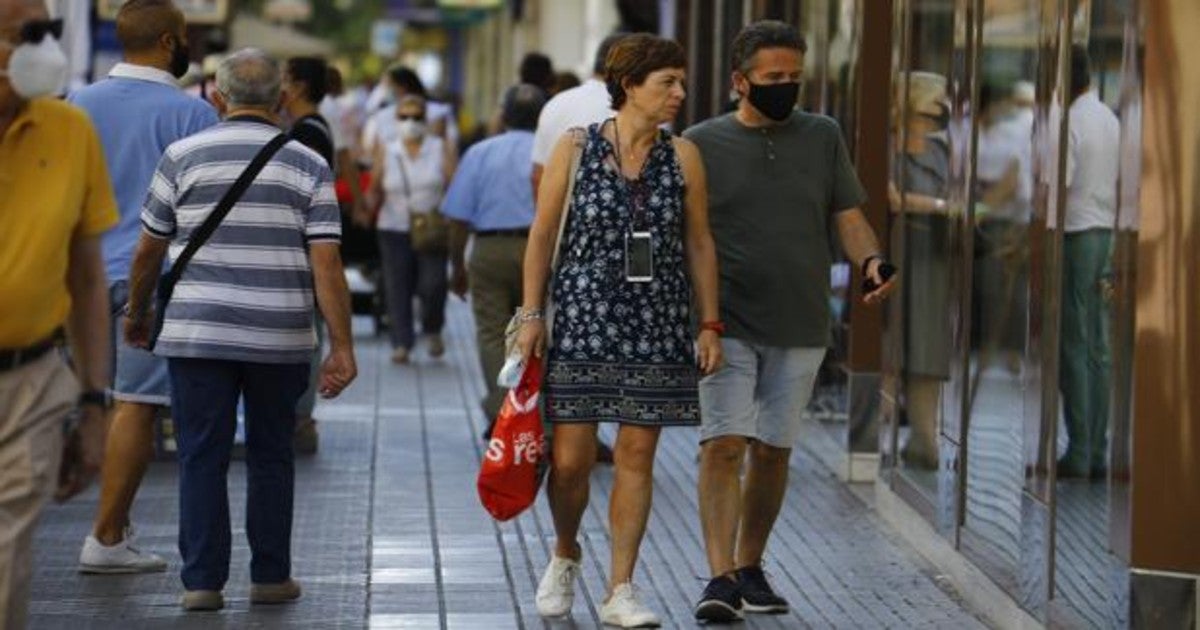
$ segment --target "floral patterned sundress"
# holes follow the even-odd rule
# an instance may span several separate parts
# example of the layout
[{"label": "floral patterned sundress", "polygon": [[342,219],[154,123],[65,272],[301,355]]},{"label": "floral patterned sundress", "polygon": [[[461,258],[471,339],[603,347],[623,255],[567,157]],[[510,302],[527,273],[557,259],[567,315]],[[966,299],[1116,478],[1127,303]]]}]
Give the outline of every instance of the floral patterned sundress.
[{"label": "floral patterned sundress", "polygon": [[[684,181],[669,133],[661,132],[652,147],[637,181],[626,181],[616,168],[613,145],[600,133],[601,123],[588,128],[561,250],[559,268],[552,281],[552,294],[556,307],[544,389],[548,420],[555,422],[611,422],[648,426],[697,425],[700,421],[697,387],[698,377],[690,316],[691,289],[684,257]],[[652,282],[628,282],[625,273],[625,239],[634,229],[651,231],[654,273]],[[635,226],[634,208],[639,212]]]}]

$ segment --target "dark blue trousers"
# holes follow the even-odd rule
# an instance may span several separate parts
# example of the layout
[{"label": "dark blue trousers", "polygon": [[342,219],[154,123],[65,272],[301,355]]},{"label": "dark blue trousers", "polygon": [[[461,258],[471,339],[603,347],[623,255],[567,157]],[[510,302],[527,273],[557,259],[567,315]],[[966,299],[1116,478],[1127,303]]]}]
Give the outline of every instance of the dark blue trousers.
[{"label": "dark blue trousers", "polygon": [[296,403],[307,387],[309,364],[269,364],[201,359],[169,358],[169,368],[172,391],[172,412],[179,455],[180,487],[180,516],[179,547],[183,561],[182,580],[187,590],[221,590],[228,579],[231,548],[231,537],[227,477],[233,447],[239,396],[243,396],[246,421],[246,460],[248,481],[246,531],[252,555],[251,578],[254,583],[278,583],[291,578],[290,545],[293,514],[294,472],[293,440]]}]

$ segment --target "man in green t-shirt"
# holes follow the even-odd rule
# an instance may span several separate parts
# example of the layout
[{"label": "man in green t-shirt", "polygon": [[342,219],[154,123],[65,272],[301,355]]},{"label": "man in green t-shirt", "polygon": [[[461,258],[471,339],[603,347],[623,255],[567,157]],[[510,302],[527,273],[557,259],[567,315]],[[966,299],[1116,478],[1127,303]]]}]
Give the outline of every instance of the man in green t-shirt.
[{"label": "man in green t-shirt", "polygon": [[[806,44],[794,27],[778,21],[760,21],[746,26],[732,43],[733,85],[741,97],[736,111],[688,128],[684,135],[699,146],[707,174],[710,221],[719,256],[721,316],[727,331],[722,343],[727,366],[700,382],[702,453],[699,492],[701,517],[712,578],[696,608],[698,620],[730,621],[747,612],[786,613],[788,602],[773,591],[762,571],[762,556],[786,490],[790,453],[818,370],[830,342],[829,271],[834,258],[830,226],[834,227],[849,258],[876,287],[864,297],[867,304],[881,301],[893,288],[874,234],[859,207],[866,200],[835,122],[828,118],[795,111]],[[750,454],[745,484],[740,484],[739,473],[748,450]]]}]

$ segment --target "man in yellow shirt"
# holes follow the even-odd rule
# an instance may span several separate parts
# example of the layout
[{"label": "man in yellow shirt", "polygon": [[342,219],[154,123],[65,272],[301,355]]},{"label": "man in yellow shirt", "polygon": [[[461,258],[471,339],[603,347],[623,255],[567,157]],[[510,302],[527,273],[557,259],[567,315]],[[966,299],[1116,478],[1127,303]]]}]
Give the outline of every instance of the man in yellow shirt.
[{"label": "man in yellow shirt", "polygon": [[[103,459],[110,334],[107,288],[99,236],[117,222],[116,206],[97,135],[84,112],[51,98],[65,79],[66,60],[58,43],[62,23],[48,20],[43,0],[0,0],[0,218],[0,389],[0,628],[24,628],[30,578],[33,530],[41,509],[52,494],[61,501],[87,487]],[[64,328],[72,350],[74,375],[55,346]],[[78,404],[80,422],[64,438],[63,421]]]}]

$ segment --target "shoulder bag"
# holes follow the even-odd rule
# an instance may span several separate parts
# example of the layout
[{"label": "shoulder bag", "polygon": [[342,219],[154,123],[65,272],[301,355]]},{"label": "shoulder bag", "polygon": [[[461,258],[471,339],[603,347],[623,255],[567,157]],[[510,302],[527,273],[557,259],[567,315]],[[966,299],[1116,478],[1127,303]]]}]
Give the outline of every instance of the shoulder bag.
[{"label": "shoulder bag", "polygon": [[413,250],[418,253],[429,254],[438,254],[448,252],[449,248],[449,223],[436,206],[425,213],[415,212],[412,201],[412,193],[403,155],[395,157],[404,183],[405,196],[407,200],[410,219],[410,239]]},{"label": "shoulder bag", "polygon": [[[586,131],[580,127],[574,127],[568,130],[573,135],[572,153],[567,186],[563,201],[556,238],[551,260],[550,271],[546,284],[546,295],[544,313],[544,320],[547,332],[547,346],[552,338],[554,311],[552,284],[559,266],[564,235],[573,203],[574,192],[583,151],[586,141]],[[513,354],[517,335],[521,327],[521,312],[519,308],[505,328],[506,343],[505,347],[507,357]]]}]

